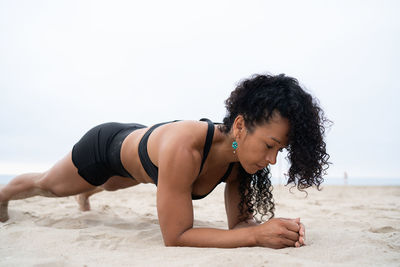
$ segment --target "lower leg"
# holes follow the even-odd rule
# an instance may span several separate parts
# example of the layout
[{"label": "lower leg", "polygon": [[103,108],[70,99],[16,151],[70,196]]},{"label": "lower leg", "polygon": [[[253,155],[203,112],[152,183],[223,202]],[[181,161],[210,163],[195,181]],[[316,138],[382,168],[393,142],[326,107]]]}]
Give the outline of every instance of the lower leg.
[{"label": "lower leg", "polygon": [[39,186],[38,182],[46,173],[26,173],[16,177],[0,190],[0,202],[6,202],[4,201],[23,199],[31,197],[41,195],[39,196],[52,197],[57,197],[55,194],[48,190],[45,190]]},{"label": "lower leg", "polygon": [[20,175],[13,179],[10,183],[0,190],[0,217],[3,221],[8,218],[7,211],[7,205],[9,200],[22,199],[38,195],[48,197],[64,197],[78,194],[95,189],[95,186],[91,185],[80,176],[76,167],[72,161],[72,154],[70,151],[64,158],[59,161],[49,170],[43,173],[31,173]]},{"label": "lower leg", "polygon": [[0,221],[3,222],[9,219],[8,212],[8,200],[14,200],[23,199],[38,195],[42,196],[51,197],[56,197],[56,195],[49,191],[41,188],[36,184],[44,174],[42,173],[26,173],[28,174],[23,174],[16,177],[12,180],[5,186],[0,189]]}]

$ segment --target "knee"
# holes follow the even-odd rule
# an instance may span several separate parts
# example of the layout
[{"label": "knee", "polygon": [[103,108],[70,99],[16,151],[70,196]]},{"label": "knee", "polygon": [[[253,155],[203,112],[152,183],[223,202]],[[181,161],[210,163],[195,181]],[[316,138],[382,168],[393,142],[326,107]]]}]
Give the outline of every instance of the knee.
[{"label": "knee", "polygon": [[106,183],[102,185],[103,189],[107,191],[117,191],[117,190],[122,188],[116,183],[114,183],[109,181],[107,182]]},{"label": "knee", "polygon": [[109,191],[115,191],[121,189],[122,189],[133,186],[138,184],[135,180],[126,178],[127,177],[113,176],[105,183],[104,183],[102,187],[106,190]]},{"label": "knee", "polygon": [[64,188],[63,190],[62,185],[56,183],[52,183],[50,179],[45,179],[48,178],[48,172],[44,172],[37,176],[37,177],[35,181],[35,190],[37,195],[48,197],[64,197],[69,195],[63,194]]}]

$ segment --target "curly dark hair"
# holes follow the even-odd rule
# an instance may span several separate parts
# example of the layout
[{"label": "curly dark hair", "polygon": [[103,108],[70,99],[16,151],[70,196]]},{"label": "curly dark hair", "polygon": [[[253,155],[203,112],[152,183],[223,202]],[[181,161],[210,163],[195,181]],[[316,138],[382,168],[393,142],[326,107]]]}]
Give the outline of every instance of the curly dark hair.
[{"label": "curly dark hair", "polygon": [[[288,154],[287,158],[291,165],[287,175],[287,185],[293,183],[300,190],[313,186],[320,190],[319,186],[323,181],[322,175],[325,175],[330,163],[328,162],[329,156],[326,151],[326,144],[324,140],[325,128],[330,126],[331,121],[326,118],[317,100],[301,88],[297,80],[284,74],[274,75],[267,74],[263,75],[256,74],[249,78],[241,81],[225,102],[227,113],[219,127],[223,133],[228,134],[231,130],[235,118],[239,115],[243,116],[246,127],[250,133],[254,130],[254,126],[268,122],[276,112],[283,117],[288,119],[290,125],[287,150]],[[252,214],[257,221],[264,221],[264,217],[274,218],[274,205],[272,193],[271,176],[269,166],[253,174],[248,174],[240,164],[238,175],[241,200],[238,207],[240,211],[240,220],[246,219],[248,214]],[[261,215],[261,219],[256,218],[257,214]]]}]

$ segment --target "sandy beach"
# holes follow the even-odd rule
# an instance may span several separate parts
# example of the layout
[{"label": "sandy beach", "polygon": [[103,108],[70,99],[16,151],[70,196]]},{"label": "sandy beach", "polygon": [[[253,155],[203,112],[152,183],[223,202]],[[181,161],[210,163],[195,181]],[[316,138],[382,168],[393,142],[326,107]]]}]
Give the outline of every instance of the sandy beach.
[{"label": "sandy beach", "polygon": [[[314,189],[308,189],[308,197],[295,189],[289,192],[289,187],[275,186],[276,217],[300,217],[306,228],[306,247],[276,250],[258,247],[229,249],[203,248],[164,247],[158,223],[155,202],[156,187],[152,185],[141,185],[115,192],[101,192],[91,199],[92,210],[88,212],[80,212],[73,197],[55,199],[38,197],[10,202],[9,210],[10,220],[0,224],[0,266],[244,266],[400,266],[400,186],[394,186],[326,186],[319,192]],[[224,185],[220,186],[204,200],[194,201],[195,215],[195,226],[210,227],[227,229],[223,198]]]}]

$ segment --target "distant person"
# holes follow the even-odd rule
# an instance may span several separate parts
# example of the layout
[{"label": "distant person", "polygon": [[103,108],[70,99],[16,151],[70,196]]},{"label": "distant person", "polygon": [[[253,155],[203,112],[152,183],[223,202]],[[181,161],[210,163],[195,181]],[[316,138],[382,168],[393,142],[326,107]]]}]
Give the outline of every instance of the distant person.
[{"label": "distant person", "polygon": [[[61,197],[82,194],[84,201],[91,194],[100,190],[99,186],[107,190],[114,190],[144,183],[154,183],[157,187],[157,207],[159,222],[165,245],[170,246],[215,247],[227,248],[249,246],[280,248],[305,245],[305,229],[299,218],[295,219],[274,218],[274,207],[270,177],[269,164],[275,164],[277,155],[283,149],[288,149],[288,158],[291,164],[288,174],[288,183],[295,183],[300,190],[315,185],[318,189],[328,165],[324,133],[326,120],[321,109],[314,98],[300,87],[296,79],[281,74],[276,76],[270,75],[255,75],[241,82],[225,102],[227,112],[222,124],[216,124],[207,119],[199,121],[183,121],[165,122],[148,127],[137,123],[105,123],[93,128],[85,134],[67,155],[46,172],[21,174],[0,190],[0,218],[3,222],[8,219],[7,206],[9,200],[23,199],[34,196]],[[225,182],[225,202],[229,230],[193,227],[193,211],[192,200],[206,197],[220,182]],[[261,216],[261,221],[255,220],[257,214]]]},{"label": "distant person", "polygon": [[348,185],[348,175],[346,171],[344,173],[344,184],[347,185]]}]

